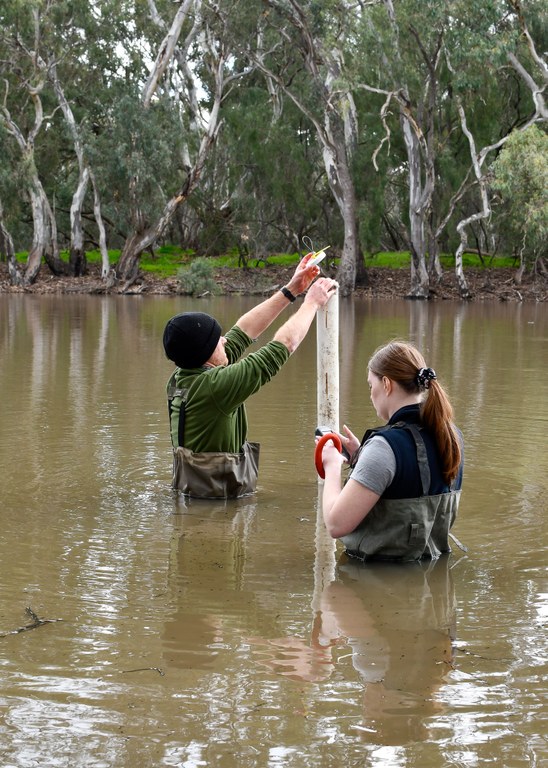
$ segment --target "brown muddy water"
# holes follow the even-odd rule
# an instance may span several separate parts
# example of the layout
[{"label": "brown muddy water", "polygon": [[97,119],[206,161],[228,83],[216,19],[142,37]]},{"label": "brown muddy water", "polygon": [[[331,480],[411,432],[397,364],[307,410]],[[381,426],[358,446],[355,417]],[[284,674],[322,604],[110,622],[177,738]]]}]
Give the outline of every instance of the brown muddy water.
[{"label": "brown muddy water", "polygon": [[548,468],[548,312],[545,305],[352,300],[340,304],[340,418],[358,433],[378,423],[367,395],[366,362],[374,347],[395,336],[416,340],[450,392],[466,442],[465,482],[456,535],[469,549],[429,565],[356,566],[344,561],[318,521],[318,481],[312,460],[316,409],[316,339],[313,331],[279,376],[249,401],[250,437],[262,443],[260,486],[255,497],[230,503],[188,502],[174,496],[169,487],[171,466],[164,387],[172,368],[162,353],[161,336],[167,318],[186,307],[212,312],[227,326],[255,302],[248,297],[185,301],[166,297],[48,297],[0,296],[0,767],[7,768],[206,766],[383,766],[542,766],[548,762],[546,711],[548,585],[546,580]]}]

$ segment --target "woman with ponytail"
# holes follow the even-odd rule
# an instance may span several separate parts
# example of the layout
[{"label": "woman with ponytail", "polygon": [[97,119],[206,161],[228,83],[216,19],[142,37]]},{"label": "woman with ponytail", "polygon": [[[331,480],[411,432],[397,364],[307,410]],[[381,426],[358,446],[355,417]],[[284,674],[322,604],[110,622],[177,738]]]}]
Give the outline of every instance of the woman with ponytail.
[{"label": "woman with ponytail", "polygon": [[376,350],[368,364],[368,380],[371,400],[379,418],[387,423],[384,427],[368,430],[361,442],[345,425],[340,436],[344,450],[350,457],[350,475],[343,487],[341,479],[342,455],[330,441],[325,444],[321,455],[325,477],[322,505],[325,525],[331,536],[341,540],[350,556],[366,559],[416,560],[425,557],[434,558],[451,551],[449,532],[456,518],[462,481],[463,459],[462,435],[453,422],[453,410],[448,397],[433,370],[416,347],[409,343],[394,341]]}]

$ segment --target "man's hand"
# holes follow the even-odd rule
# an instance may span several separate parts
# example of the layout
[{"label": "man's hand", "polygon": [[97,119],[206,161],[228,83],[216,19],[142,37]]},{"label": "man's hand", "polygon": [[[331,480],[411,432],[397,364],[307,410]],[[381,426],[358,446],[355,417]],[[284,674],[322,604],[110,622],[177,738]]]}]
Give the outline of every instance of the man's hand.
[{"label": "man's hand", "polygon": [[325,306],[334,294],[339,284],[335,280],[321,277],[312,285],[306,294],[303,302],[299,308],[275,334],[274,339],[284,344],[292,355],[306,335],[320,307]]},{"label": "man's hand", "polygon": [[307,266],[315,254],[311,252],[304,256],[298,264],[292,277],[286,286],[293,295],[297,296],[307,290],[313,281],[320,273],[320,268],[317,266]]},{"label": "man's hand", "polygon": [[305,303],[312,303],[317,307],[325,306],[334,294],[338,287],[338,283],[334,280],[330,278],[322,278],[318,278],[310,288],[305,298]]}]

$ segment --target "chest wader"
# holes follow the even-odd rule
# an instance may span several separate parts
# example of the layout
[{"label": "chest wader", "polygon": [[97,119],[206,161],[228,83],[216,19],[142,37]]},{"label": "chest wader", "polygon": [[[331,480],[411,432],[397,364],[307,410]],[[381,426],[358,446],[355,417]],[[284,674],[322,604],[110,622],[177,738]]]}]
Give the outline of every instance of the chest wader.
[{"label": "chest wader", "polygon": [[449,532],[456,518],[461,491],[452,489],[448,492],[429,496],[431,476],[425,444],[419,429],[414,424],[398,423],[395,427],[404,428],[411,433],[414,439],[423,495],[415,498],[391,499],[381,497],[370,512],[353,532],[341,538],[348,555],[364,560],[372,558],[376,559],[410,561],[426,557],[436,559],[443,553],[451,552],[449,537],[455,539]]},{"label": "chest wader", "polygon": [[175,397],[181,397],[178,428],[178,446],[173,445],[173,473],[172,488],[192,497],[214,499],[238,498],[255,492],[258,477],[259,455],[259,444],[245,441],[240,452],[236,453],[224,452],[194,452],[184,447],[185,410],[189,389],[179,389],[172,384],[173,378],[168,385],[168,406],[171,426],[172,403]]}]

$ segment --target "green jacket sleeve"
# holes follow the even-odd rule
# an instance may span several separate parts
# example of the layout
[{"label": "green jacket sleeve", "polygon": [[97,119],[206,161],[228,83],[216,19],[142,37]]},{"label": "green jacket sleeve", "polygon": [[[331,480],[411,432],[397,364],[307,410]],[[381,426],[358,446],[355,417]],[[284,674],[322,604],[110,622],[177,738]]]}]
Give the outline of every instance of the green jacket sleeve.
[{"label": "green jacket sleeve", "polygon": [[210,371],[207,377],[211,396],[217,409],[226,415],[230,413],[275,376],[290,356],[287,348],[280,342],[270,341],[258,350],[247,355],[236,362],[225,367],[220,367]]}]

